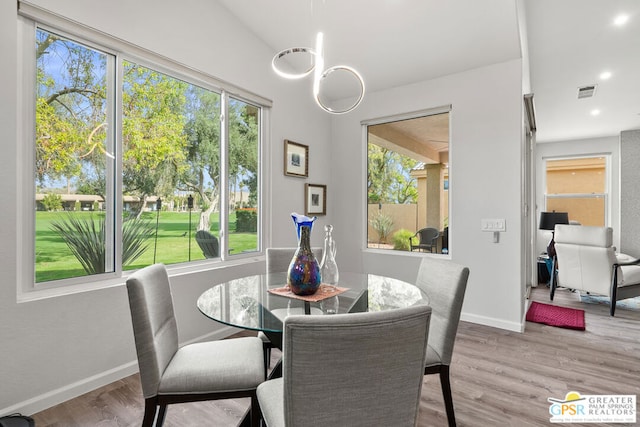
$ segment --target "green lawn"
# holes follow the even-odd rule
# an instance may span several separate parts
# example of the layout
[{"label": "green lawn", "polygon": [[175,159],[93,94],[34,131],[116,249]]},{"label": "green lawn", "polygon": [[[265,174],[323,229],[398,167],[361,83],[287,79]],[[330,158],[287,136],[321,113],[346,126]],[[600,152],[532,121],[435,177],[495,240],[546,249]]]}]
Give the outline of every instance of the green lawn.
[{"label": "green lawn", "polygon": [[[155,262],[161,262],[167,264],[172,264],[194,260],[202,260],[204,257],[194,238],[199,219],[199,213],[195,212],[191,214],[191,238],[188,237],[189,225],[189,213],[160,212],[158,220],[157,245],[155,235],[146,241],[147,249],[141,256],[130,265],[123,268],[127,270],[136,269],[153,263],[155,254]],[[51,222],[56,219],[65,217],[66,212],[36,212],[36,282],[41,282],[72,277],[84,276],[85,273],[79,262],[63,241],[51,228]],[[232,254],[240,253],[246,251],[257,250],[257,233],[235,233],[235,213],[230,216],[229,244]],[[219,214],[214,212],[211,216],[211,232],[217,236],[219,235]],[[146,212],[142,217],[151,221],[155,230],[156,220],[156,213]],[[96,218],[105,215],[100,212],[79,212],[75,214]]]}]

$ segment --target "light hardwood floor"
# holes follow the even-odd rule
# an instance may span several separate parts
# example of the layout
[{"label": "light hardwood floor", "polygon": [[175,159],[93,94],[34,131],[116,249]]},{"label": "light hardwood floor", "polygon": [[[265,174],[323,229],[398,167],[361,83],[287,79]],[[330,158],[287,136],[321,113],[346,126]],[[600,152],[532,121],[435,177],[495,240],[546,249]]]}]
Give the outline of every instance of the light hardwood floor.
[{"label": "light hardwood floor", "polygon": [[[527,322],[526,331],[522,334],[464,322],[460,323],[451,369],[452,388],[458,426],[512,426],[517,427],[549,425],[549,397],[562,399],[570,390],[584,394],[632,394],[640,397],[640,310],[618,308],[613,319],[608,314],[608,305],[581,303],[578,294],[560,288],[552,304],[585,309],[586,331],[568,330]],[[34,415],[37,427],[139,426],[142,418],[143,404],[138,376],[134,375]],[[248,405],[248,399],[184,404],[169,406],[165,426],[236,426]],[[431,375],[424,378],[418,426],[447,426],[438,376]],[[542,285],[532,290],[531,300],[550,304],[548,289]],[[625,424],[610,424],[619,427]],[[584,424],[589,427],[597,424]]]}]

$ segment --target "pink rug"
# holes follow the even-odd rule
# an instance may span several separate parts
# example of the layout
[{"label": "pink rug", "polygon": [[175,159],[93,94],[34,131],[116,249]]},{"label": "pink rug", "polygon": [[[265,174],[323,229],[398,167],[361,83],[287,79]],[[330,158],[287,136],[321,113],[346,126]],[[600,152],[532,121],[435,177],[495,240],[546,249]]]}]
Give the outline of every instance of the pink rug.
[{"label": "pink rug", "polygon": [[532,322],[544,324],[557,327],[578,330],[585,330],[584,310],[557,306],[532,302],[526,316],[526,320]]}]

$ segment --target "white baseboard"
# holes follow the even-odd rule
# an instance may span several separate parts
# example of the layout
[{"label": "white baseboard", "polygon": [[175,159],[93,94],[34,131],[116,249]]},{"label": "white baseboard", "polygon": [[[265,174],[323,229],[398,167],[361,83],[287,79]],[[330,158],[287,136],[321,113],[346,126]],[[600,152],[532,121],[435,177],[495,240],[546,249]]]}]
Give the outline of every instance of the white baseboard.
[{"label": "white baseboard", "polygon": [[64,386],[39,395],[5,408],[0,409],[0,414],[7,414],[18,413],[31,415],[96,389],[133,374],[138,371],[137,361],[133,361],[125,364]]},{"label": "white baseboard", "polygon": [[524,323],[510,322],[499,319],[489,317],[470,314],[462,313],[461,316],[461,320],[469,322],[502,329],[521,333],[524,332]]},{"label": "white baseboard", "polygon": [[[9,414],[18,413],[31,415],[49,408],[114,382],[138,372],[138,368],[137,359],[119,366],[89,377],[36,396],[26,400],[4,408],[0,408],[0,416]],[[213,332],[191,340],[182,344],[189,344],[195,342],[222,339],[238,331],[231,327],[224,327]]]}]

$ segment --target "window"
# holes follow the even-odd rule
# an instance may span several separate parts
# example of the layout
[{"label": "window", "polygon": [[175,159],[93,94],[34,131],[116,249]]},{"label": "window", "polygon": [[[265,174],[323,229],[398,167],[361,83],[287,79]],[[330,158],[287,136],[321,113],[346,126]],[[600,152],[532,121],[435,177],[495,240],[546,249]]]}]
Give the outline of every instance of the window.
[{"label": "window", "polygon": [[584,225],[597,226],[606,226],[608,216],[608,177],[607,170],[608,158],[604,156],[552,159],[546,159],[546,189],[545,193],[546,211],[568,212],[570,221]]},{"label": "window", "polygon": [[[367,124],[367,174],[368,220],[367,247],[411,251],[410,238],[421,228],[434,228],[439,232],[432,252],[447,253],[450,249],[448,240],[449,194],[449,107],[416,116]],[[419,244],[416,237],[413,245]]]},{"label": "window", "polygon": [[[35,187],[34,260],[35,283],[42,287],[86,281],[88,275],[97,279],[118,276],[122,271],[140,268],[155,262],[175,264],[214,258],[222,261],[260,250],[260,163],[264,102],[257,98],[229,96],[223,85],[211,78],[161,58],[155,67],[154,57],[130,60],[127,44],[105,47],[32,23],[34,42],[28,52],[35,64],[34,111],[30,112],[34,126],[35,139],[29,142],[34,151],[33,182]],[[207,241],[195,237],[202,232]],[[131,46],[137,59],[140,52]],[[235,94],[246,94],[234,87]]]}]

